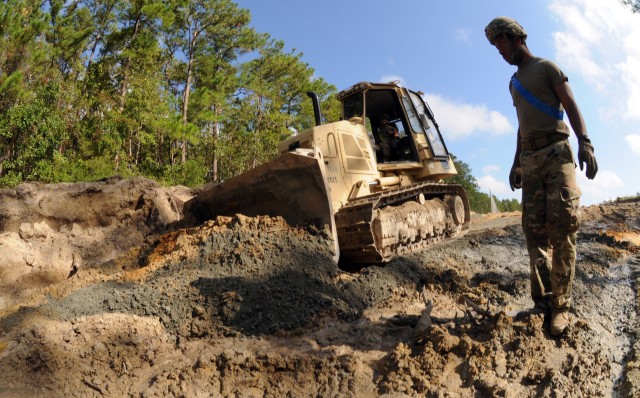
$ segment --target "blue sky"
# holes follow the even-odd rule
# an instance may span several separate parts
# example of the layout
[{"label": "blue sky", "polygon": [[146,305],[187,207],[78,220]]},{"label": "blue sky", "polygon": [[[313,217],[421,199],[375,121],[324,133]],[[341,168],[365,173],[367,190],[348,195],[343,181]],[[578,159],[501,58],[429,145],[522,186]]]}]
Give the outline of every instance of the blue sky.
[{"label": "blue sky", "polygon": [[[251,10],[253,28],[284,42],[287,49],[303,53],[302,60],[315,70],[315,74],[342,90],[360,81],[384,82],[398,80],[411,89],[423,91],[434,112],[450,152],[469,165],[483,192],[491,191],[500,198],[520,198],[521,191],[512,192],[507,184],[515,147],[517,123],[507,83],[516,68],[506,63],[484,37],[484,26],[496,16],[509,16],[519,21],[528,33],[527,45],[534,55],[550,59],[560,66],[568,77],[596,150],[599,172],[594,180],[588,180],[578,168],[578,182],[583,193],[582,204],[589,205],[640,192],[640,108],[640,14],[633,14],[617,0],[446,1],[442,0],[330,0],[316,1],[294,0],[235,0],[239,7]],[[577,153],[577,142],[573,136],[571,142]]]}]

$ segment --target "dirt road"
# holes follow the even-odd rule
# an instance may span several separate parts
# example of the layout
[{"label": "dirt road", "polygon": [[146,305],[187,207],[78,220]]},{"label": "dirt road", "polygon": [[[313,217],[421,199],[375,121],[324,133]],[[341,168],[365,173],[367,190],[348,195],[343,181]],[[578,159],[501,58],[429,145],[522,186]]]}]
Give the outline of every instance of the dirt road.
[{"label": "dirt road", "polygon": [[79,268],[66,279],[35,289],[12,291],[0,309],[0,396],[280,397],[393,397],[438,396],[577,397],[640,396],[640,359],[638,353],[637,289],[640,279],[640,203],[636,201],[584,208],[584,221],[578,236],[578,254],[571,329],[559,340],[548,336],[545,315],[529,312],[528,262],[518,213],[476,218],[468,235],[415,255],[399,258],[383,267],[369,267],[358,272],[344,272],[332,262],[331,244],[325,231],[289,227],[281,218],[219,218],[199,227],[152,235],[106,262]]}]

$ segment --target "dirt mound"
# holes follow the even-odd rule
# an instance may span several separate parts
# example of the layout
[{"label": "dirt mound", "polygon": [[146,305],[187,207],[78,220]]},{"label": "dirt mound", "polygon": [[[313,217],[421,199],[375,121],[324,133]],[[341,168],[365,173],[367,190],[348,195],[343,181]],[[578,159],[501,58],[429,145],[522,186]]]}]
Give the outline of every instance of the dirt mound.
[{"label": "dirt mound", "polygon": [[166,226],[180,219],[183,200],[190,197],[190,190],[181,187],[164,188],[152,181],[140,178],[129,180],[115,177],[98,182],[73,184],[45,184],[35,183],[23,184],[14,189],[0,189],[0,249],[3,255],[0,261],[0,308],[12,304],[11,297],[21,297],[18,293],[60,282],[79,270],[103,265],[130,249],[140,246],[147,237],[161,231]]},{"label": "dirt mound", "polygon": [[13,305],[0,306],[0,396],[198,396],[243,397],[442,396],[585,396],[638,395],[640,370],[635,347],[638,269],[640,261],[636,239],[640,234],[638,202],[584,208],[585,220],[578,237],[578,256],[571,330],[559,340],[547,335],[548,319],[529,310],[528,261],[518,214],[475,219],[472,231],[462,238],[407,257],[401,257],[382,267],[369,267],[357,272],[343,272],[333,261],[332,242],[324,229],[291,227],[278,217],[219,217],[200,226],[161,233],[171,219],[167,217],[112,256],[86,260],[70,277],[4,295]]}]

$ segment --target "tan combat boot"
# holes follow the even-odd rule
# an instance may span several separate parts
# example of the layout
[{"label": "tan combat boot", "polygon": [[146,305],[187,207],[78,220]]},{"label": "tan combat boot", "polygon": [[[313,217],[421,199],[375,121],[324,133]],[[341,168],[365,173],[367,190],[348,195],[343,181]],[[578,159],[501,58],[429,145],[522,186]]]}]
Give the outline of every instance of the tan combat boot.
[{"label": "tan combat boot", "polygon": [[550,334],[555,337],[562,335],[567,328],[568,328],[570,324],[569,313],[568,311],[563,311],[559,312],[557,311],[553,311],[551,318]]},{"label": "tan combat boot", "polygon": [[551,313],[551,306],[548,299],[546,297],[544,298],[538,298],[534,299],[534,306],[531,311],[532,314],[547,314]]}]

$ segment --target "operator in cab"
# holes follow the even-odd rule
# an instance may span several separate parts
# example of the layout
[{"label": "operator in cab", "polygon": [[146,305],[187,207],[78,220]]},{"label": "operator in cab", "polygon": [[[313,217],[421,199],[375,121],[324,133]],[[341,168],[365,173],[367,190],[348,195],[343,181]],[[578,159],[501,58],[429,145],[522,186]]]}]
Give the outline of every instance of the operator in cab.
[{"label": "operator in cab", "polygon": [[394,161],[398,159],[398,151],[400,139],[398,130],[394,124],[390,123],[389,118],[387,114],[381,114],[378,119],[378,124],[377,133],[375,137],[376,143],[381,147],[382,155],[382,161],[385,162]]}]

